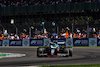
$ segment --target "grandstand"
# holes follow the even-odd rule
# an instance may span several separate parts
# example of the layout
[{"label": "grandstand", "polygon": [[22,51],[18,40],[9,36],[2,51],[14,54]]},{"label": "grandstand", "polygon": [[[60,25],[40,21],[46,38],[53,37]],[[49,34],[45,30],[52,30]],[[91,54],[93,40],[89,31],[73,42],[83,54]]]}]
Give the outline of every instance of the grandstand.
[{"label": "grandstand", "polygon": [[[67,31],[69,32],[73,34],[76,33],[76,34],[80,32],[75,32],[79,29],[82,35],[83,29],[85,30],[86,37],[93,37],[92,33],[93,34],[95,34],[91,31],[94,27],[97,36],[100,26],[99,27],[100,18],[100,4],[99,0],[79,0],[81,1],[75,0],[42,0],[38,1],[32,0],[18,0],[14,1],[10,0],[11,1],[6,0],[2,1],[3,0],[0,0],[0,30],[4,32],[3,28],[4,29],[8,31],[7,32],[10,34],[12,33],[17,33],[19,35],[24,34],[22,33],[29,35],[32,37],[36,35],[41,33],[39,32],[44,32],[43,29],[45,28],[48,33],[51,36],[52,33],[56,33],[60,35],[66,32],[66,31],[62,32],[63,31],[62,29],[63,27],[65,31],[67,26],[70,30]],[[14,19],[14,24],[11,24],[11,19]],[[52,22],[56,23],[54,24],[56,25],[52,25]],[[44,25],[42,25],[42,22],[44,22]],[[16,28],[17,28],[17,32],[16,32]],[[38,31],[37,33],[35,32]],[[88,35],[91,34],[90,36]],[[54,5],[53,3],[54,1]]]}]

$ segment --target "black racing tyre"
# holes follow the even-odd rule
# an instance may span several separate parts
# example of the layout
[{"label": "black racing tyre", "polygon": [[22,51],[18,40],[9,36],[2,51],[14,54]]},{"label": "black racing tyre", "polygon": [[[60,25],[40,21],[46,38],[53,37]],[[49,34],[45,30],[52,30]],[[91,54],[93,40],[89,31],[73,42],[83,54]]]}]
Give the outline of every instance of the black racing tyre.
[{"label": "black racing tyre", "polygon": [[[68,54],[69,51],[67,47],[64,47],[64,48],[63,52],[67,54]],[[67,56],[63,56],[65,57],[69,57],[69,55],[65,55]]]},{"label": "black racing tyre", "polygon": [[73,56],[72,51],[69,51],[69,56],[73,57],[71,56]]},{"label": "black racing tyre", "polygon": [[69,57],[69,55],[64,56],[67,57]]},{"label": "black racing tyre", "polygon": [[43,57],[39,55],[40,52],[37,48],[37,57]]}]

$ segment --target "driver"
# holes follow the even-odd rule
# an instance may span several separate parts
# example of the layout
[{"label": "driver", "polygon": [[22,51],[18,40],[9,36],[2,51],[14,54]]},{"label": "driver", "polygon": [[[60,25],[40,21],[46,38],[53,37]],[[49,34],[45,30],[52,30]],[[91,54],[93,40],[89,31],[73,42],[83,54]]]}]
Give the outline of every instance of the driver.
[{"label": "driver", "polygon": [[56,43],[58,42],[54,42],[53,45],[49,46],[51,47],[51,55],[54,55],[55,51],[56,48],[59,53],[59,49],[60,49],[58,44]]}]

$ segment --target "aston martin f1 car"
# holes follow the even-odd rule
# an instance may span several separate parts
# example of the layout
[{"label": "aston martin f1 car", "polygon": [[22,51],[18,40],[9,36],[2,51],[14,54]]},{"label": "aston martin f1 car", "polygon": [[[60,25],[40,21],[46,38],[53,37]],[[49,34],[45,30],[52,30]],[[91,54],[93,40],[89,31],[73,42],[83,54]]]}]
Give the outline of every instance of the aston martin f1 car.
[{"label": "aston martin f1 car", "polygon": [[48,46],[38,47],[37,50],[37,57],[67,57],[71,56],[72,58],[73,52],[73,48],[71,47],[64,46],[65,42],[50,42],[50,45]]}]

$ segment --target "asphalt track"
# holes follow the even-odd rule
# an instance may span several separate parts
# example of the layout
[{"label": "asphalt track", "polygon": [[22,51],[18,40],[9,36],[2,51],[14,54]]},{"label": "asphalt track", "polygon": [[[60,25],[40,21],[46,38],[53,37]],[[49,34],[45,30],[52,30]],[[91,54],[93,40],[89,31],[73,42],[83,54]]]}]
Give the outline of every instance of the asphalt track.
[{"label": "asphalt track", "polygon": [[49,65],[73,65],[88,64],[100,64],[100,48],[94,47],[93,48],[91,47],[92,48],[86,47],[87,48],[74,47],[73,49],[74,53],[73,51],[73,57],[55,57],[51,58],[47,57],[39,58],[36,56],[36,50],[37,50],[35,46],[35,48],[33,47],[0,47],[0,52],[17,53],[23,53],[27,55],[25,57],[15,58],[6,58],[0,59],[0,67],[14,67],[29,66],[34,66]]}]

